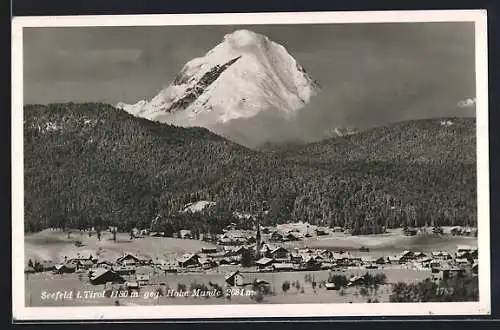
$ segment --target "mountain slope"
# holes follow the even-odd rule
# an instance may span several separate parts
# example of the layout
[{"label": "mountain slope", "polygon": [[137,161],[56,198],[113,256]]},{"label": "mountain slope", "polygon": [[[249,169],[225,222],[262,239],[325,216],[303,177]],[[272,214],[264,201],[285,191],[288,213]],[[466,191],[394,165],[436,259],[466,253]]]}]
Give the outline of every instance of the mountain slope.
[{"label": "mountain slope", "polygon": [[[269,213],[261,222],[274,223],[300,220],[352,228],[355,233],[376,232],[383,226],[432,223],[444,225],[474,224],[476,220],[476,177],[472,151],[475,145],[473,120],[451,119],[457,126],[436,127],[433,121],[417,121],[397,124],[305,146],[296,146],[272,152],[257,152],[233,143],[201,128],[181,128],[140,119],[107,105],[99,104],[55,104],[46,106],[26,106],[24,113],[25,221],[27,230],[34,231],[50,226],[80,226],[116,223],[123,229],[148,226],[151,220],[159,214],[167,221],[170,230],[187,229],[216,232],[227,222],[238,220],[231,217],[234,211],[250,213],[259,212],[265,200]],[[179,214],[186,204],[212,200],[217,203],[207,214],[187,212]]]},{"label": "mountain slope", "polygon": [[212,128],[216,125],[240,118],[251,118],[263,111],[275,108],[285,117],[303,107],[319,89],[319,85],[308,75],[300,64],[289,54],[285,48],[266,37],[248,30],[238,30],[225,36],[223,41],[203,56],[188,62],[170,85],[149,101],[142,100],[132,105],[120,103],[116,106],[136,116],[182,126],[199,126]]},{"label": "mountain slope", "polygon": [[454,162],[470,164],[474,164],[476,160],[476,134],[474,118],[433,118],[396,123],[382,127],[377,127],[361,132],[333,138],[284,151],[283,157],[298,159],[314,159],[314,162],[328,162],[346,160],[361,160],[369,162],[376,161],[384,161],[410,163],[439,163]]}]

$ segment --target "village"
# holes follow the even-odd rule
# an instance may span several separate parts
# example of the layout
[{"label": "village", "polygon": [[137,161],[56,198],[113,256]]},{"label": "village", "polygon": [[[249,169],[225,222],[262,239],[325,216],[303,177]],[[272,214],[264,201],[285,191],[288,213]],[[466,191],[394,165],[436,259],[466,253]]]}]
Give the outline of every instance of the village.
[{"label": "village", "polygon": [[[312,226],[306,223],[279,225],[273,228],[257,226],[256,230],[239,230],[236,224],[231,224],[224,229],[222,234],[217,235],[215,244],[202,244],[202,248],[168,258],[124,251],[116,258],[99,256],[99,252],[85,254],[79,253],[75,256],[65,256],[60,261],[42,260],[29,260],[26,269],[27,282],[31,273],[50,273],[54,281],[77,275],[80,281],[94,287],[110,291],[108,298],[117,298],[112,292],[122,291],[132,295],[142,290],[159,292],[163,295],[178,295],[188,286],[179,284],[173,289],[168,282],[174,274],[177,278],[197,276],[196,285],[191,290],[215,291],[219,295],[253,295],[257,291],[267,287],[279,288],[284,284],[279,274],[315,274],[324,279],[318,287],[326,291],[343,289],[340,284],[331,282],[331,276],[318,274],[345,274],[347,280],[346,287],[362,285],[366,274],[411,271],[427,278],[437,281],[463,276],[478,276],[478,248],[470,245],[457,245],[454,252],[437,250],[428,252],[406,249],[397,253],[384,255],[371,253],[368,247],[348,250],[307,247],[307,244],[296,244],[324,237],[334,239],[336,235],[343,235],[340,228],[333,228]],[[133,240],[162,239],[157,237],[158,233],[145,230],[134,230],[129,239]],[[194,240],[190,230],[181,230],[177,240]],[[204,284],[205,279],[212,279],[208,286]],[[107,234],[116,235],[112,227]]]}]

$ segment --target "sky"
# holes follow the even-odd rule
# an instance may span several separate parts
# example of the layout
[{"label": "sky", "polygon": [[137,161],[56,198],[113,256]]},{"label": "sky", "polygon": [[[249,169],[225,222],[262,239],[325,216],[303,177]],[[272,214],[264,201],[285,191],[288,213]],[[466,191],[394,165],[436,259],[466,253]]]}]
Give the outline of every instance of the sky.
[{"label": "sky", "polygon": [[170,83],[187,61],[203,55],[223,40],[224,35],[237,29],[244,28],[266,35],[272,40],[283,45],[321,86],[321,91],[297,116],[306,135],[333,127],[371,127],[405,120],[434,117],[463,116],[474,116],[475,74],[474,24],[466,22],[452,23],[400,23],[284,25],[206,26],[29,28],[24,29],[24,103],[79,102],[134,103],[142,99],[150,99]]}]

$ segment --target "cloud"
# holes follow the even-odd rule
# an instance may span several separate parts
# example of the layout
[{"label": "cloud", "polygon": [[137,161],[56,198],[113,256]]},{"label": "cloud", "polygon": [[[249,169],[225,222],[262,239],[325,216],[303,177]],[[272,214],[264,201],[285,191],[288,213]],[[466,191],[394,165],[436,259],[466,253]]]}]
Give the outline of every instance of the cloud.
[{"label": "cloud", "polygon": [[475,106],[476,104],[476,99],[475,97],[473,98],[467,98],[463,100],[460,100],[457,104],[458,107],[463,108],[470,108]]}]

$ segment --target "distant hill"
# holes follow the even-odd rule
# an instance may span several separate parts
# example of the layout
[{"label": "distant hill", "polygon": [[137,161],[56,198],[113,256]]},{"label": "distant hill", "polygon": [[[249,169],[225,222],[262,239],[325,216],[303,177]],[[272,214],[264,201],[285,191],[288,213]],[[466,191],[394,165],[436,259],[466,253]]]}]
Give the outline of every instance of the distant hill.
[{"label": "distant hill", "polygon": [[[265,224],[302,220],[317,224],[338,225],[353,229],[354,233],[379,232],[383,226],[395,227],[407,224],[437,223],[442,225],[471,224],[476,223],[475,120],[451,118],[453,125],[442,125],[438,119],[401,123],[307,145],[291,145],[273,152],[250,150],[201,128],[181,128],[134,117],[108,104],[71,104],[27,105],[24,109],[25,230],[36,231],[51,226],[81,226],[115,224],[125,230],[135,226],[148,227],[152,219],[161,214],[167,233],[183,229],[215,232],[234,220],[233,211],[255,213],[265,207],[270,211],[260,221]],[[179,212],[186,204],[204,200],[218,203],[206,212]],[[245,221],[240,221],[244,225],[252,225]]]},{"label": "distant hill", "polygon": [[474,164],[476,160],[476,131],[474,118],[434,118],[396,123],[383,127],[378,127],[357,133],[329,139],[284,151],[287,157],[297,159],[304,158],[327,162],[336,161],[382,161],[435,164],[446,162],[454,162]]}]

